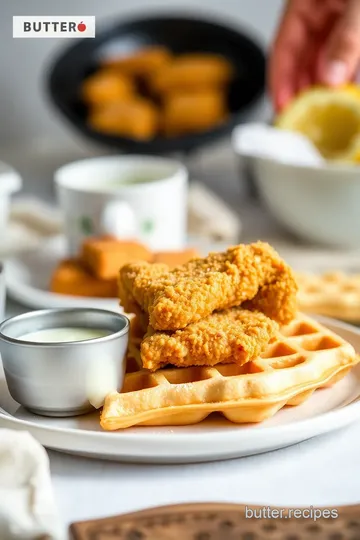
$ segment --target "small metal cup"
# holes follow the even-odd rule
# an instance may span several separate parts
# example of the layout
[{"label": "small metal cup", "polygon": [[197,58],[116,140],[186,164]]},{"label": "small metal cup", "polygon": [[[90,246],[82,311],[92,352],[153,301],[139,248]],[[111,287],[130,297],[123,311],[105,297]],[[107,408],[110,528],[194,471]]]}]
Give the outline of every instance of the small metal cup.
[{"label": "small metal cup", "polygon": [[[52,309],[31,312],[11,318],[0,324],[0,347],[7,384],[11,395],[18,402],[36,414],[47,416],[72,416],[86,413],[94,407],[100,408],[107,393],[121,389],[126,368],[125,357],[128,343],[129,321],[124,315],[109,311],[97,309],[78,308],[78,309]],[[48,343],[36,343],[21,339],[22,335],[39,330],[63,327],[85,327],[108,330],[112,332],[107,336],[83,341]]]}]

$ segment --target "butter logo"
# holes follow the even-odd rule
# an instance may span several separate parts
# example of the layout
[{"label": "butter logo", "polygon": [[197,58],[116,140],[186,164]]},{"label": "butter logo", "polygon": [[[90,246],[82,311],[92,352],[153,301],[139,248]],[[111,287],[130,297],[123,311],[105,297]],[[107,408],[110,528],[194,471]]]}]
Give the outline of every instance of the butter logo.
[{"label": "butter logo", "polygon": [[13,38],[95,38],[95,16],[13,16]]}]

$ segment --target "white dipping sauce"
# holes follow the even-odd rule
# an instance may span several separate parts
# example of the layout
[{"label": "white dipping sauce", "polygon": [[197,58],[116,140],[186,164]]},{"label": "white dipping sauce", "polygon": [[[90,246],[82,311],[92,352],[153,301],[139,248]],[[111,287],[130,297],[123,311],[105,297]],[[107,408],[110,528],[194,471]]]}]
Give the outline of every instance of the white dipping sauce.
[{"label": "white dipping sauce", "polygon": [[40,343],[58,343],[82,341],[104,337],[109,335],[113,332],[105,329],[99,329],[84,327],[65,327],[63,328],[50,328],[29,333],[22,335],[19,339],[31,342]]}]

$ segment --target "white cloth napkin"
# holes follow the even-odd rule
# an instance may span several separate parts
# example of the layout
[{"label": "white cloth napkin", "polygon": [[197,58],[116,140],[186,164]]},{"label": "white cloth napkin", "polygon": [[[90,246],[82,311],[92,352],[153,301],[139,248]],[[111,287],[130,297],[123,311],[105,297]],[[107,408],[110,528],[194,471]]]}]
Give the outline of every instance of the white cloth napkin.
[{"label": "white cloth napkin", "polygon": [[0,540],[38,540],[42,539],[61,540],[66,539],[65,528],[60,522],[56,509],[51,484],[48,458],[44,449],[29,433],[4,429],[0,429]]},{"label": "white cloth napkin", "polygon": [[233,138],[233,144],[236,152],[243,157],[254,158],[270,158],[283,163],[298,165],[304,165],[318,167],[323,165],[325,161],[309,139],[299,133],[280,129],[263,124],[245,124],[247,125],[237,127],[234,131]]},{"label": "white cloth napkin", "polygon": [[62,232],[62,225],[60,212],[57,208],[47,204],[36,198],[23,198],[12,201],[10,209],[9,221],[0,243],[0,257],[6,257],[20,251],[40,247],[43,242],[47,239]]},{"label": "white cloth napkin", "polygon": [[242,230],[242,224],[239,215],[231,209],[228,205],[203,183],[193,181],[190,185],[188,203],[188,229],[189,235],[203,238],[210,241],[217,242],[238,243]]}]

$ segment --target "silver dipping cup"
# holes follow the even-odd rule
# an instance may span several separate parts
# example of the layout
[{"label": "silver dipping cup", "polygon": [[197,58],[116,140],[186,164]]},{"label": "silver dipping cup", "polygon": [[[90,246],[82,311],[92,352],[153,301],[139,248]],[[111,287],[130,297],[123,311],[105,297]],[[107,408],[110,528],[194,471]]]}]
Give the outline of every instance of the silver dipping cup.
[{"label": "silver dipping cup", "polygon": [[[0,324],[0,349],[6,379],[10,394],[16,401],[36,414],[47,416],[72,416],[82,414],[101,406],[107,393],[122,388],[126,365],[125,356],[128,344],[129,320],[124,315],[109,311],[98,309],[76,308],[78,309],[53,309],[36,311],[13,317]],[[82,341],[47,343],[38,343],[22,340],[21,336],[31,332],[62,327],[86,327],[111,331],[108,336]]]}]

